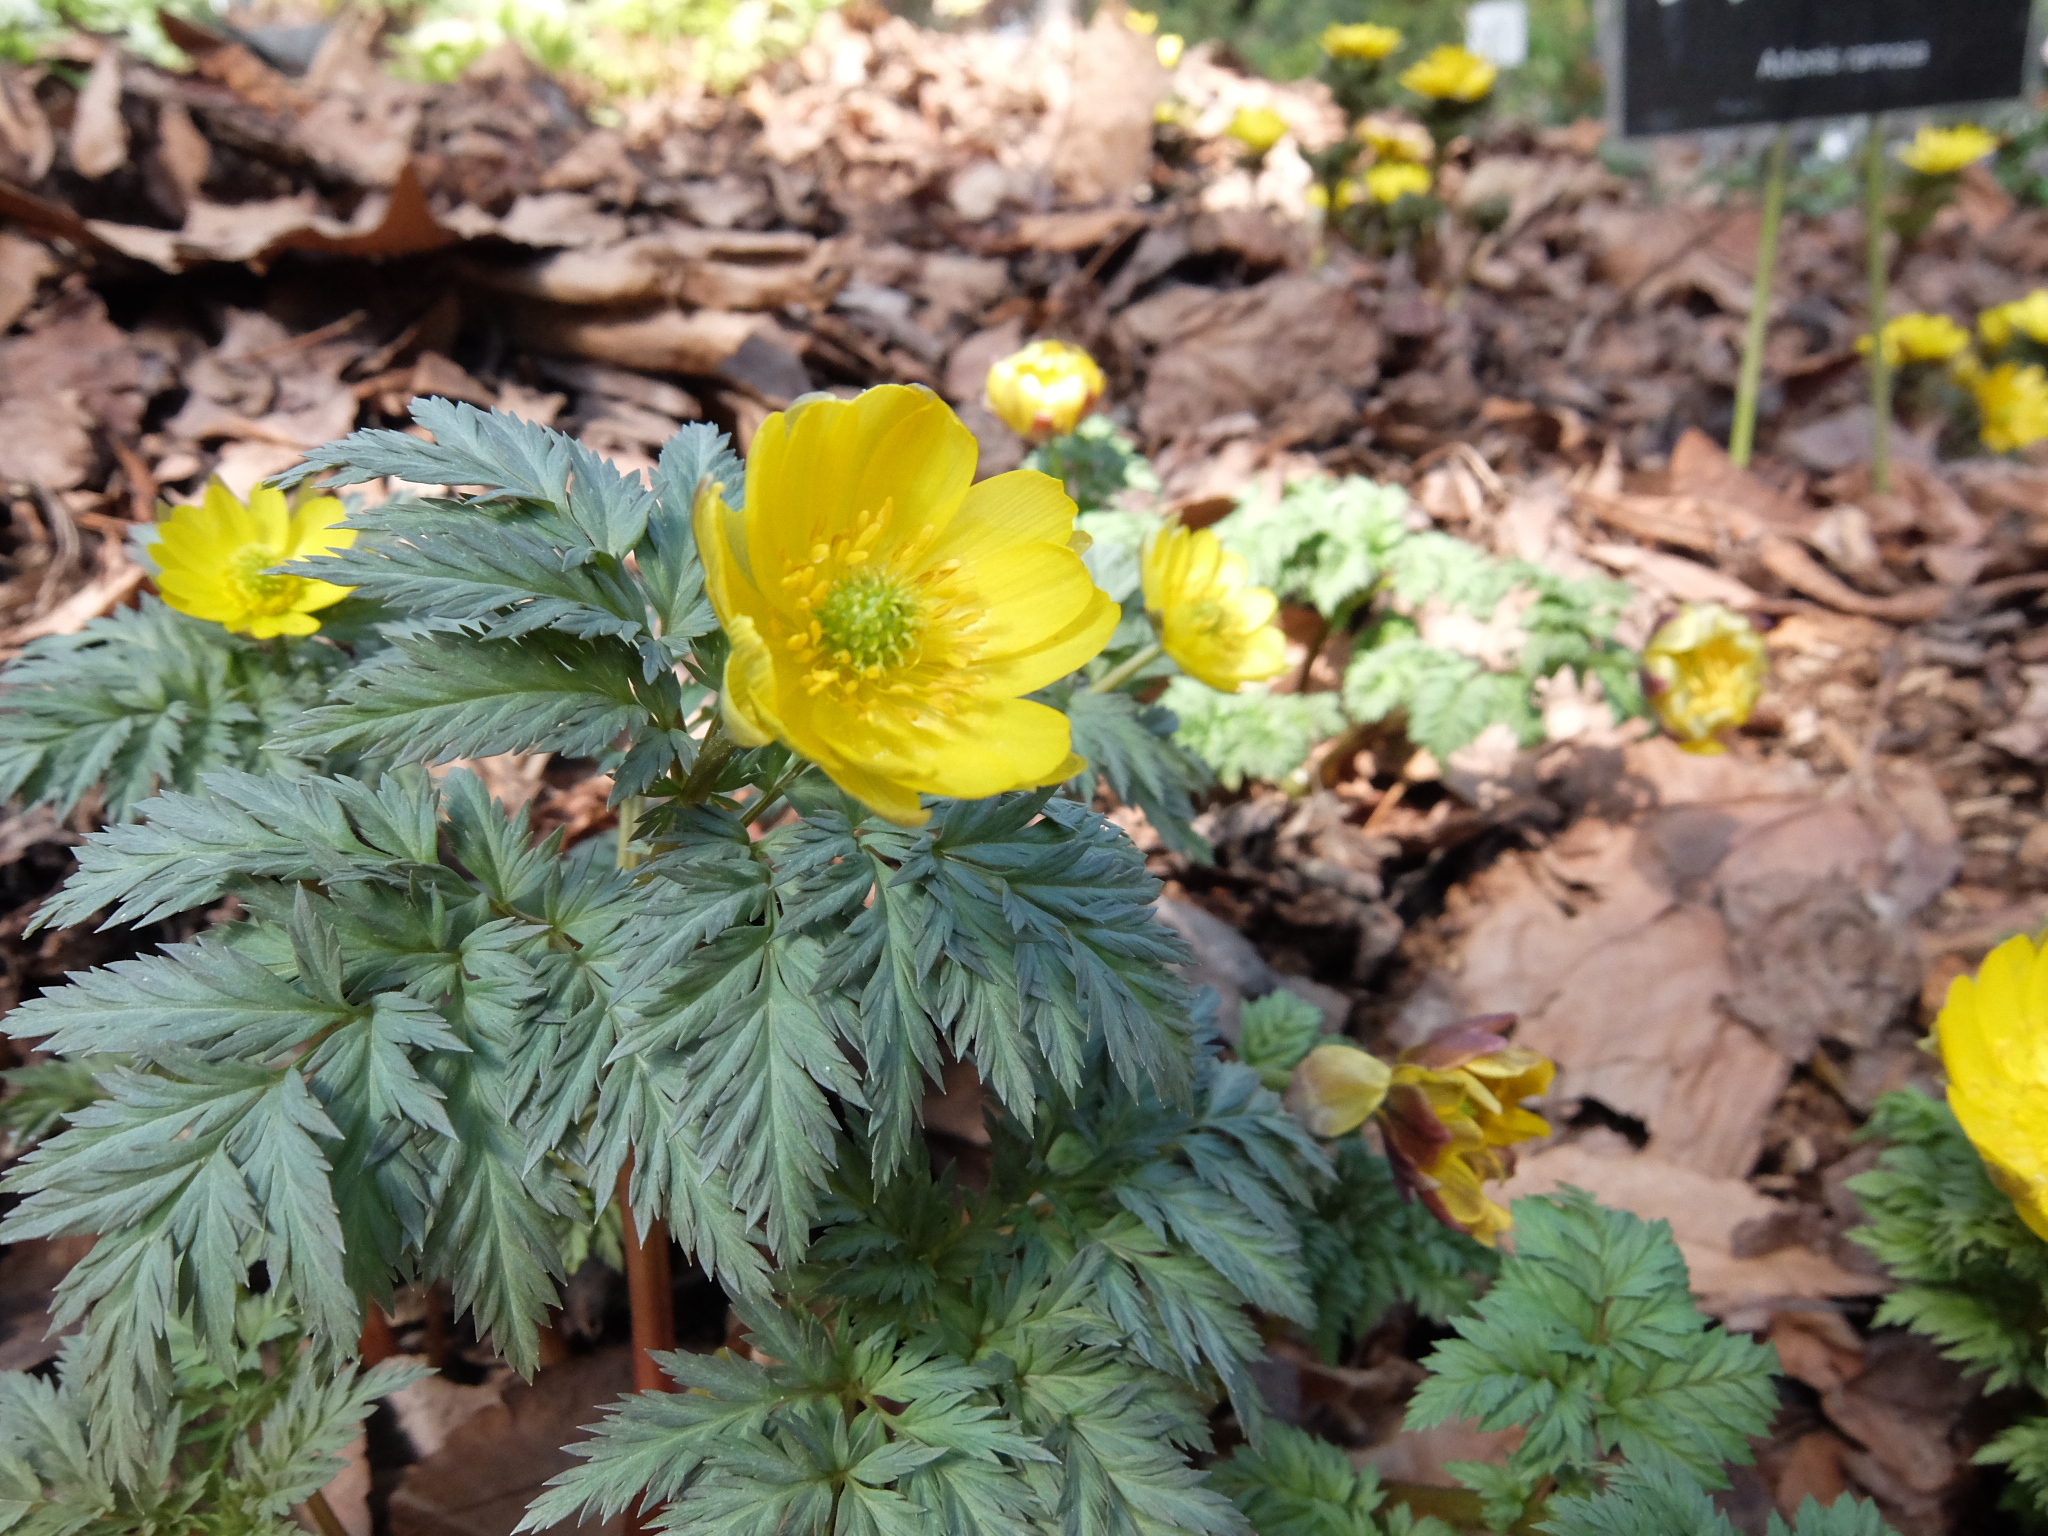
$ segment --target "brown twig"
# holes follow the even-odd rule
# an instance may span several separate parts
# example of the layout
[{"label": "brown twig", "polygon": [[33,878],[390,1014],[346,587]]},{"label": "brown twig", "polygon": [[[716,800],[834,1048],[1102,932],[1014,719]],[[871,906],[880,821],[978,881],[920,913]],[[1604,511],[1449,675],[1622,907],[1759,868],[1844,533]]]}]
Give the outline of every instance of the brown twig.
[{"label": "brown twig", "polygon": [[316,1490],[305,1501],[304,1508],[322,1536],[350,1536],[346,1528],[335,1513],[322,1492]]},{"label": "brown twig", "polygon": [[375,1302],[365,1300],[364,1321],[359,1340],[358,1354],[360,1363],[366,1369],[393,1357],[398,1352],[396,1337],[389,1318]]},{"label": "brown twig", "polygon": [[674,1350],[675,1338],[668,1235],[665,1223],[658,1219],[651,1223],[643,1241],[636,1227],[629,1192],[633,1164],[630,1155],[618,1175],[616,1193],[621,1220],[631,1316],[635,1391],[671,1391],[674,1385],[653,1358],[654,1353]]}]

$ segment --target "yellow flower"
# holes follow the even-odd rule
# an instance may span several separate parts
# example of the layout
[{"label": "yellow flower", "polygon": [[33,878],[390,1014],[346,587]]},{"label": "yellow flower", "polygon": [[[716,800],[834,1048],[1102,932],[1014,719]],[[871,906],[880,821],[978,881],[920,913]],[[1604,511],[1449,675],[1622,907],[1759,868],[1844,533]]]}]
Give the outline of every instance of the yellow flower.
[{"label": "yellow flower", "polygon": [[1996,150],[2000,143],[1998,137],[1973,124],[1964,123],[1948,128],[1921,126],[1912,144],[1896,151],[1897,158],[1910,169],[1926,176],[1952,175]]},{"label": "yellow flower", "polygon": [[1978,316],[1978,327],[1987,345],[1995,351],[2008,347],[2016,331],[2039,343],[2048,345],[2048,289],[2035,289],[2023,298],[1987,309]]},{"label": "yellow flower", "polygon": [[838,787],[899,826],[923,823],[919,794],[974,798],[1060,782],[1080,769],[1064,714],[1021,698],[1095,657],[1118,622],[1119,606],[1095,586],[1071,543],[1076,509],[1056,479],[1020,470],[974,484],[976,440],[938,396],[920,387],[881,386],[848,401],[816,397],[766,418],[749,455],[744,512],[728,508],[714,483],[699,492],[693,521],[710,600],[732,644],[721,697],[725,728],[745,747],[779,740],[818,764]]},{"label": "yellow flower", "polygon": [[1409,90],[1430,100],[1474,103],[1485,97],[1494,85],[1499,71],[1492,63],[1456,45],[1443,44],[1399,76],[1400,83]]},{"label": "yellow flower", "polygon": [[1263,156],[1288,133],[1288,125],[1278,113],[1268,106],[1238,108],[1225,132],[1241,144],[1253,156]]},{"label": "yellow flower", "polygon": [[1286,1107],[1301,1118],[1311,1134],[1329,1139],[1357,1129],[1382,1106],[1393,1079],[1393,1071],[1384,1061],[1357,1046],[1341,1043],[1318,1045],[1296,1066],[1285,1096]]},{"label": "yellow flower", "polygon": [[356,531],[339,526],[346,512],[336,497],[315,497],[290,510],[282,491],[266,486],[255,487],[245,505],[216,478],[209,482],[202,503],[175,507],[160,522],[154,553],[159,569],[156,582],[165,602],[176,611],[258,639],[315,634],[320,625],[312,614],[339,601],[353,589],[294,574],[274,573],[275,567],[352,547]]},{"label": "yellow flower", "polygon": [[[1337,184],[1335,191],[1335,207],[1339,212],[1347,209],[1357,202],[1362,190],[1358,181],[1346,180]],[[1330,191],[1321,184],[1311,185],[1304,196],[1311,207],[1327,212],[1332,202]]]},{"label": "yellow flower", "polygon": [[1434,141],[1427,128],[1410,120],[1389,114],[1375,114],[1361,120],[1355,131],[1357,138],[1371,150],[1378,161],[1410,161],[1420,163],[1429,161],[1434,153]]},{"label": "yellow flower", "polygon": [[2048,1239],[2048,1037],[2048,955],[2020,935],[1994,948],[1975,976],[1953,980],[1935,1026],[1937,1043],[1949,1080],[1947,1100],[1998,1188],[2010,1198],[2029,1228]]},{"label": "yellow flower", "polygon": [[1271,590],[1246,585],[1247,565],[1241,556],[1225,550],[1213,532],[1190,530],[1175,523],[1150,537],[1142,553],[1141,574],[1145,606],[1157,624],[1163,649],[1183,671],[1220,692],[1234,693],[1243,682],[1265,680],[1286,668],[1284,637],[1271,621],[1278,605]]},{"label": "yellow flower", "polygon": [[1125,24],[1130,31],[1143,35],[1151,35],[1156,32],[1158,25],[1158,13],[1135,10],[1127,10],[1124,17]]},{"label": "yellow flower", "polygon": [[1977,370],[1966,379],[1975,396],[1982,422],[1980,436],[1984,446],[1997,453],[2017,450],[2048,437],[2048,376],[2039,365],[2007,362],[1987,372]]},{"label": "yellow flower", "polygon": [[1185,40],[1182,35],[1175,33],[1166,33],[1158,36],[1156,40],[1156,54],[1161,67],[1170,71],[1176,69],[1185,51]]},{"label": "yellow flower", "polygon": [[1019,435],[1038,440],[1070,433],[1101,399],[1106,386],[1101,369],[1084,349],[1058,340],[1041,340],[1030,344],[992,364],[985,383],[986,404]]},{"label": "yellow flower", "polygon": [[1705,755],[1724,751],[1717,734],[1746,722],[1760,697],[1767,666],[1764,641],[1745,617],[1717,604],[1690,604],[1657,631],[1643,653],[1644,667],[1655,687],[1651,701],[1662,723],[1684,750]]},{"label": "yellow flower", "polygon": [[1391,161],[1374,165],[1365,172],[1364,184],[1373,199],[1382,205],[1391,205],[1406,196],[1428,194],[1434,181],[1427,167],[1410,162]]},{"label": "yellow flower", "polygon": [[[1946,315],[1915,312],[1900,316],[1887,322],[1882,331],[1885,362],[1895,368],[1910,363],[1947,361],[1966,350],[1970,344],[1969,332]],[[1868,334],[1858,338],[1857,351],[1867,355],[1872,349]]]},{"label": "yellow flower", "polygon": [[1548,1134],[1549,1124],[1520,1101],[1546,1093],[1555,1075],[1554,1063],[1535,1052],[1509,1044],[1503,1031],[1512,1017],[1496,1016],[1451,1025],[1422,1046],[1403,1052],[1393,1068],[1380,1125],[1391,1162],[1437,1215],[1491,1247],[1510,1224],[1508,1212],[1485,1195],[1483,1185],[1512,1173],[1514,1143]]},{"label": "yellow flower", "polygon": [[1399,48],[1403,41],[1403,35],[1398,29],[1370,23],[1332,24],[1321,34],[1321,47],[1330,57],[1371,62],[1383,60]]}]

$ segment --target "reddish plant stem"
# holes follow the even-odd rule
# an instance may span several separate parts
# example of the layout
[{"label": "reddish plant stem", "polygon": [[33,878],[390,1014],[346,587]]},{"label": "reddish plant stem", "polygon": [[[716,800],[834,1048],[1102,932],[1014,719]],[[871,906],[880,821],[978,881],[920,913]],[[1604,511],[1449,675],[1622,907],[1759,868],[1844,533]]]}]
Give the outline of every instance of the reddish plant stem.
[{"label": "reddish plant stem", "polygon": [[633,1165],[630,1154],[618,1175],[616,1194],[621,1220],[631,1316],[635,1391],[672,1391],[674,1385],[653,1359],[653,1353],[672,1351],[675,1346],[674,1316],[671,1291],[669,1242],[665,1222],[653,1221],[643,1241],[636,1228],[628,1193]]},{"label": "reddish plant stem", "polygon": [[380,1306],[366,1299],[364,1309],[364,1320],[359,1343],[359,1363],[364,1368],[372,1367],[394,1356],[397,1352],[397,1342],[390,1320]]},{"label": "reddish plant stem", "polygon": [[[675,1386],[655,1361],[654,1353],[674,1350],[675,1338],[668,1233],[664,1222],[655,1220],[642,1240],[633,1217],[629,1190],[634,1161],[630,1151],[616,1179],[616,1198],[620,1213],[629,1298],[633,1352],[633,1382],[635,1391],[673,1391]],[[646,1536],[657,1510],[636,1504],[625,1511],[626,1536]]]}]

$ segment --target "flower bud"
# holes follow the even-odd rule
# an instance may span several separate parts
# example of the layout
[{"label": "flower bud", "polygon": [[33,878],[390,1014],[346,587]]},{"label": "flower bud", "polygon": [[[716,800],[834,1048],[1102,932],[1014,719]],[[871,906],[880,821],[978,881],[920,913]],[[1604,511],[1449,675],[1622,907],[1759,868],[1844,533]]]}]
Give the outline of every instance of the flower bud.
[{"label": "flower bud", "polygon": [[1315,1047],[1296,1067],[1284,1100],[1287,1108],[1301,1118],[1312,1135],[1328,1138],[1343,1135],[1359,1127],[1382,1106],[1392,1080],[1392,1069],[1377,1057],[1351,1044],[1331,1043]]},{"label": "flower bud", "polygon": [[1071,433],[1100,400],[1107,385],[1099,367],[1085,350],[1061,341],[1041,339],[998,361],[989,370],[985,387],[986,403],[1015,433],[1036,441]]},{"label": "flower bud", "polygon": [[1718,735],[1747,721],[1760,697],[1767,666],[1764,641],[1746,618],[1718,604],[1690,604],[1657,631],[1644,651],[1644,667],[1651,684],[1651,702],[1662,724],[1684,750],[1705,755],[1725,751]]}]

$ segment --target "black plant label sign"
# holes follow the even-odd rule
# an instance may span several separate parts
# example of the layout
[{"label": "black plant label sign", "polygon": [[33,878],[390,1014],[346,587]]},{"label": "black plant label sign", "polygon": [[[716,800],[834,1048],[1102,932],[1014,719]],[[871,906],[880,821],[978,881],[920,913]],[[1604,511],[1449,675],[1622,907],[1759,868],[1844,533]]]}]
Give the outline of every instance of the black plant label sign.
[{"label": "black plant label sign", "polygon": [[1616,26],[1607,43],[1613,117],[1626,136],[1647,136],[1887,111],[1910,110],[2016,98],[2027,86],[2030,0],[1617,0],[1610,12]]}]

